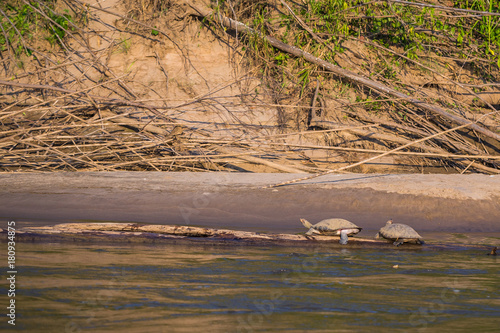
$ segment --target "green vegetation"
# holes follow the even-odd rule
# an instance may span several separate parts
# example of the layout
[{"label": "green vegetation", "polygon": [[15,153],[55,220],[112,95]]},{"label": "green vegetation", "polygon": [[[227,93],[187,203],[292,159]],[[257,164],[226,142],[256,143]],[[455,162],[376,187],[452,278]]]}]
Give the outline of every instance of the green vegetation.
[{"label": "green vegetation", "polygon": [[131,43],[129,38],[122,38],[116,41],[119,47],[118,50],[118,52],[123,53],[128,53],[131,47]]},{"label": "green vegetation", "polygon": [[33,1],[28,3],[12,0],[0,2],[0,25],[1,29],[0,40],[0,51],[12,51],[17,58],[23,53],[29,56],[33,54],[33,41],[43,39],[47,41],[52,45],[56,45],[63,46],[63,42],[67,32],[74,29],[74,20],[68,10],[63,10],[62,13],[58,13],[54,10],[56,1],[50,0]]}]

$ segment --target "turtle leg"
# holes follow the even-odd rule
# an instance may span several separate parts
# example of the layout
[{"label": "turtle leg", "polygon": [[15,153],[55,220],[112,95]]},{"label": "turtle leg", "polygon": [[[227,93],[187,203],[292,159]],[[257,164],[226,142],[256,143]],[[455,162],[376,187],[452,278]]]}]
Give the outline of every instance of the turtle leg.
[{"label": "turtle leg", "polygon": [[381,238],[380,233],[378,233],[375,235],[375,239],[377,239]]},{"label": "turtle leg", "polygon": [[340,233],[340,239],[339,243],[342,245],[346,245],[348,242],[348,232],[346,230],[342,230]]},{"label": "turtle leg", "polygon": [[404,240],[400,239],[398,239],[393,243],[395,246],[399,246],[404,243]]},{"label": "turtle leg", "polygon": [[306,235],[321,234],[319,231],[313,228],[310,228],[306,233]]}]

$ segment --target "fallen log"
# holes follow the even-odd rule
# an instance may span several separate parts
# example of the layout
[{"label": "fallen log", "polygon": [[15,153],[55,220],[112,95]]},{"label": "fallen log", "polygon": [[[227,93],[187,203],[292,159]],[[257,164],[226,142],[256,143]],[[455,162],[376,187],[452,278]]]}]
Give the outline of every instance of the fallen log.
[{"label": "fallen log", "polygon": [[[130,243],[153,242],[174,240],[207,241],[222,242],[235,241],[239,243],[263,245],[287,245],[294,244],[340,246],[338,236],[326,236],[318,235],[310,236],[302,234],[272,234],[224,229],[219,229],[177,225],[155,225],[132,223],[66,223],[52,226],[34,227],[23,227],[16,230],[16,241],[57,240],[98,242],[107,241],[118,241]],[[389,241],[355,237],[350,237],[348,245],[354,244],[361,245],[392,246]],[[7,234],[7,230],[0,230],[1,240],[5,241]]]},{"label": "fallen log", "polygon": [[[92,243],[163,244],[229,246],[275,246],[308,248],[309,247],[330,249],[361,248],[377,248],[418,250],[422,249],[431,250],[440,250],[455,249],[459,246],[476,246],[471,244],[460,244],[448,242],[440,243],[426,241],[426,246],[406,243],[402,246],[396,248],[392,242],[382,239],[366,238],[357,236],[349,237],[348,245],[339,245],[339,236],[331,236],[296,234],[288,234],[282,233],[278,234],[231,230],[178,225],[163,225],[132,223],[116,223],[69,223],[38,227],[23,227],[16,229],[15,242],[49,242]],[[0,243],[9,241],[7,229],[0,229]]]}]

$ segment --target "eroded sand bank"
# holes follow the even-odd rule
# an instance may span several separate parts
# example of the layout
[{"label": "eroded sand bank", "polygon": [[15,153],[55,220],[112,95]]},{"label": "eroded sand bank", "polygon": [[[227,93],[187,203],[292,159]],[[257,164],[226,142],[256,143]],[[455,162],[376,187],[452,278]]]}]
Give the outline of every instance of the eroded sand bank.
[{"label": "eroded sand bank", "polygon": [[80,172],[74,173],[17,173],[0,175],[0,217],[6,220],[31,221],[42,224],[76,221],[123,221],[204,226],[268,232],[304,232],[298,218],[304,217],[313,222],[330,217],[339,217],[348,219],[368,230],[376,230],[389,219],[410,224],[420,231],[435,232],[500,232],[500,176],[478,175],[420,175],[414,174],[402,175],[356,174],[328,175],[301,183],[270,189],[261,187],[302,176],[297,174],[209,173],[111,172]]}]

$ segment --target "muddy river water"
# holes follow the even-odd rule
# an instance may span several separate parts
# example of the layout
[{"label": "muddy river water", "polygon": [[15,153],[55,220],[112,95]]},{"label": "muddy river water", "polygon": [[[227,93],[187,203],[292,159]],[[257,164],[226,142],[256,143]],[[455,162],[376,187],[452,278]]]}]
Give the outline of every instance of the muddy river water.
[{"label": "muddy river water", "polygon": [[[346,218],[363,227],[361,237],[371,237],[389,219],[412,225],[428,243],[423,246],[378,247],[334,246],[262,246],[209,242],[168,242],[161,244],[66,242],[37,241],[16,243],[16,327],[8,326],[6,318],[0,323],[2,331],[57,332],[351,332],[500,332],[500,258],[486,255],[500,240],[500,176],[473,175],[331,175],[302,184],[274,189],[262,189],[264,185],[291,179],[298,175],[142,173],[107,173],[0,174],[0,217],[3,221],[30,222],[35,225],[80,221],[128,221],[145,223],[192,225],[266,232],[306,232],[298,218],[306,218],[314,223],[329,216]],[[0,284],[0,302],[7,305],[8,285]],[[0,260],[7,268],[7,251],[1,250]]]},{"label": "muddy river water", "polygon": [[[307,332],[357,331],[478,332],[498,332],[500,325],[500,258],[486,255],[485,246],[465,246],[457,243],[445,248],[409,246],[378,248],[270,247],[206,244],[172,244],[150,245],[67,243],[19,243],[17,251],[17,323],[14,331],[41,332],[276,332],[284,331]],[[2,285],[1,295],[7,295],[6,285]]]}]

